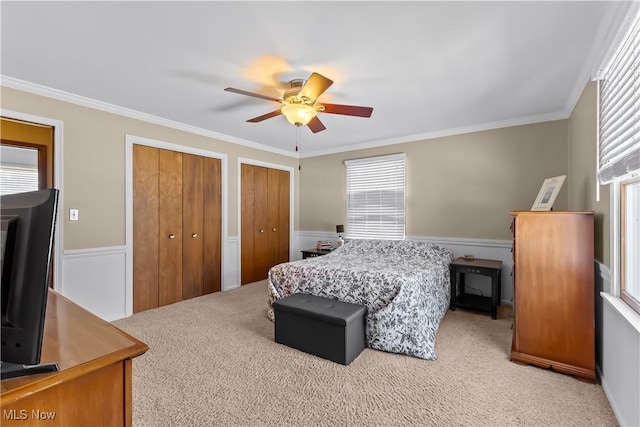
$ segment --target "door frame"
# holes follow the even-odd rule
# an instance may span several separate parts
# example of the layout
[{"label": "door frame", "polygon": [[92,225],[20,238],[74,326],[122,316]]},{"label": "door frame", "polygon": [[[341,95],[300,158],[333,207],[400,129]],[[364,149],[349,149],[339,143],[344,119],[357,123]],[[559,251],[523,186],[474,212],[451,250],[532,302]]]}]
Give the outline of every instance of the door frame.
[{"label": "door frame", "polygon": [[278,164],[242,157],[238,157],[237,162],[237,192],[238,196],[237,201],[237,217],[238,249],[237,257],[238,261],[238,287],[240,287],[242,282],[241,276],[242,268],[242,235],[241,237],[242,223],[241,213],[242,209],[242,191],[241,168],[242,164],[246,164],[287,171],[289,172],[289,187],[290,191],[289,200],[289,261],[292,261],[292,251],[294,244],[294,181],[294,168],[289,166]]},{"label": "door frame", "polygon": [[226,247],[228,232],[228,214],[227,175],[227,154],[216,152],[138,136],[126,134],[125,139],[125,263],[125,316],[131,316],[133,312],[133,144],[169,150],[183,153],[218,159],[221,161],[221,245],[221,290],[226,290],[224,284],[224,271]]},{"label": "door frame", "polygon": [[38,124],[53,127],[53,187],[59,189],[58,202],[58,207],[56,217],[56,228],[54,236],[54,254],[53,265],[54,269],[53,280],[53,289],[58,292],[64,295],[63,282],[63,255],[64,217],[63,164],[63,156],[64,122],[56,119],[20,112],[4,109],[0,109],[0,115],[5,118]]}]

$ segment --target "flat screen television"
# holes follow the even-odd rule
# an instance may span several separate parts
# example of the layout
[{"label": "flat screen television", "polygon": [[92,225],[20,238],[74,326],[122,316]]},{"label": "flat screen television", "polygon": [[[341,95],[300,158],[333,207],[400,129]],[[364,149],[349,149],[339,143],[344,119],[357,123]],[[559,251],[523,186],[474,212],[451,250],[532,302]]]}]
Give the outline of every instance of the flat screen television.
[{"label": "flat screen television", "polygon": [[55,189],[43,190],[0,196],[1,223],[1,247],[0,251],[1,277],[1,375],[2,379],[58,370],[57,364],[40,364],[50,272],[59,191]]}]

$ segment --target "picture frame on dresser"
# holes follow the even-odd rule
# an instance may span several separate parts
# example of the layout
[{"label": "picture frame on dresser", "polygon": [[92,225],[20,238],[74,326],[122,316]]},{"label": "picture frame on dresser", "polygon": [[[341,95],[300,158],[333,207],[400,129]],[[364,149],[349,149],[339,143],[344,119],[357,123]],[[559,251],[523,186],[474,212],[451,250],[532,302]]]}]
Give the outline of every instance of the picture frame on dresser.
[{"label": "picture frame on dresser", "polygon": [[531,209],[533,211],[550,211],[566,178],[566,175],[562,175],[545,179],[542,185]]}]

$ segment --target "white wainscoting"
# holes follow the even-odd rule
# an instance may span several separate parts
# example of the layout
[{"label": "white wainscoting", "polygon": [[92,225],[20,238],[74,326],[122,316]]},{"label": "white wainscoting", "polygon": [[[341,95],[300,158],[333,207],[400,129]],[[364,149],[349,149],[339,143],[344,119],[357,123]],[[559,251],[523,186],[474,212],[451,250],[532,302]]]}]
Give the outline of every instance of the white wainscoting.
[{"label": "white wainscoting", "polygon": [[[112,321],[126,317],[126,300],[127,296],[126,283],[126,246],[71,250],[63,251],[63,277],[57,291],[87,310],[107,321]],[[227,239],[223,255],[224,266],[223,271],[222,290],[226,291],[239,287],[238,259],[238,238],[234,236]]]},{"label": "white wainscoting", "polygon": [[[126,317],[127,296],[126,283],[126,246],[72,250],[63,251],[63,278],[58,289],[61,294],[105,320],[111,321]],[[513,289],[511,277],[511,241],[505,241],[423,237],[408,237],[409,240],[420,240],[432,242],[451,249],[456,257],[466,254],[472,254],[479,258],[495,259],[503,261],[501,302],[511,304],[513,295]],[[223,270],[222,291],[240,288],[239,255],[239,240],[237,236],[227,237],[223,250]],[[315,247],[317,240],[336,240],[336,234],[308,231],[295,232],[294,244],[291,249],[290,260],[301,260],[301,250]],[[483,282],[474,282],[475,275],[469,275],[466,283],[487,292],[490,284]],[[479,275],[477,279],[487,279]]]},{"label": "white wainscoting", "polygon": [[[501,303],[512,304],[513,296],[512,265],[511,240],[494,240],[474,239],[431,237],[407,236],[406,239],[431,242],[452,250],[456,258],[469,253],[478,258],[498,260],[503,261],[501,283]],[[334,245],[338,236],[334,233],[329,233],[309,231],[299,231],[297,235],[296,244],[292,251],[291,258],[295,260],[302,258],[300,250],[315,247],[318,240],[324,240],[331,241]],[[467,275],[466,282],[469,288],[474,288],[486,295],[490,293],[490,278],[474,275]]]},{"label": "white wainscoting", "polygon": [[224,291],[228,291],[240,287],[239,260],[238,261],[239,247],[239,240],[237,236],[228,237],[225,251],[223,259],[224,259],[224,263],[222,289]]},{"label": "white wainscoting", "polygon": [[111,321],[125,317],[125,246],[72,250],[63,251],[63,279],[58,288],[60,293],[87,310],[107,321]]},{"label": "white wainscoting", "polygon": [[596,278],[597,282],[601,280],[601,284],[595,288],[600,291],[600,298],[596,298],[596,313],[600,315],[596,320],[596,331],[599,338],[596,342],[597,355],[601,355],[601,362],[597,367],[602,387],[621,426],[640,426],[640,409],[638,403],[640,399],[640,367],[638,363],[640,359],[640,315],[634,311],[621,299],[610,294],[611,286],[610,270],[604,265],[596,261]]}]

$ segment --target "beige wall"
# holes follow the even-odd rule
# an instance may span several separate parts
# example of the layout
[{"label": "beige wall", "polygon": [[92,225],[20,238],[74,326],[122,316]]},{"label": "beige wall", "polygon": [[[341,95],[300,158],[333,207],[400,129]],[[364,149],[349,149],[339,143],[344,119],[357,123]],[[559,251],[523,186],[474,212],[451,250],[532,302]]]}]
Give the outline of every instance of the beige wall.
[{"label": "beige wall", "polygon": [[[228,158],[227,180],[228,184],[228,235],[237,236],[237,158],[242,157],[292,167],[297,172],[297,159],[250,148],[170,128],[8,88],[1,87],[2,109],[64,121],[64,156],[63,163],[64,185],[64,250],[125,245],[125,135],[128,134],[225,154]],[[80,209],[80,222],[70,222],[66,213],[71,207]],[[295,208],[294,224],[298,224],[298,209]],[[296,177],[295,188],[299,188]],[[294,201],[299,200],[296,193]]]},{"label": "beige wall", "polygon": [[[568,174],[568,178],[556,201],[554,209],[596,210],[596,258],[608,263],[608,188],[601,187],[601,202],[595,202],[595,86],[588,84],[570,119],[472,133],[303,159],[301,173],[295,172],[295,230],[335,232],[335,225],[345,222],[344,160],[400,152],[407,153],[407,235],[415,237],[449,237],[491,239],[509,239],[510,210],[529,210],[544,179],[552,176]],[[2,108],[64,121],[64,213],[71,207],[80,209],[81,221],[69,222],[65,215],[65,250],[123,245],[125,240],[125,135],[129,134],[226,154],[228,158],[228,231],[230,236],[237,236],[237,157],[243,157],[298,168],[296,159],[197,135],[16,90],[2,87]]]},{"label": "beige wall", "polygon": [[569,177],[568,181],[569,187],[568,201],[570,210],[593,210],[595,214],[595,258],[609,267],[609,251],[610,247],[609,236],[609,208],[610,201],[609,186],[600,186],[600,201],[596,201],[596,128],[597,114],[596,109],[597,95],[595,82],[588,82],[571,115],[568,122],[568,144],[569,160],[568,167]]},{"label": "beige wall", "polygon": [[[369,149],[303,159],[300,180],[302,191],[300,195],[300,230],[335,231],[335,225],[345,222],[345,174],[343,160],[403,152],[407,154],[406,235],[416,237],[449,237],[491,239],[510,239],[510,211],[530,209],[545,178],[567,174],[567,120],[549,122],[485,131]],[[556,210],[568,209],[567,189],[563,187],[554,206]]]}]

